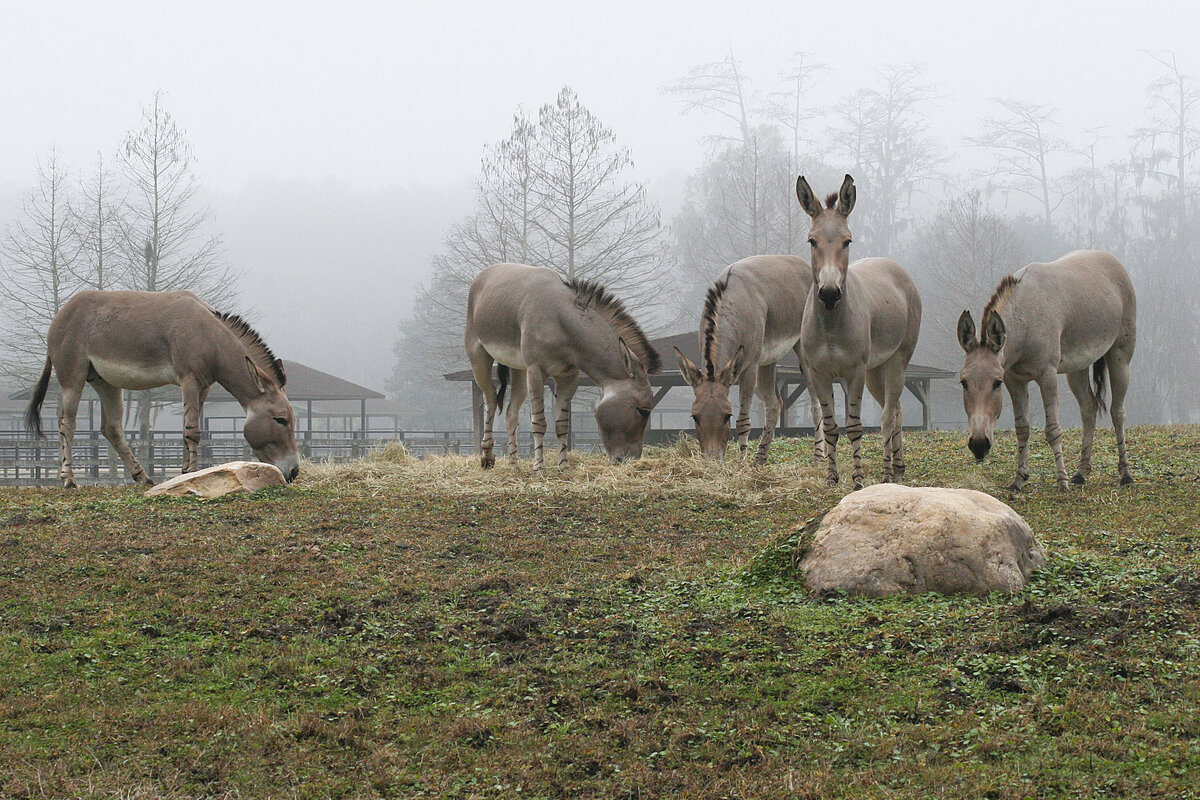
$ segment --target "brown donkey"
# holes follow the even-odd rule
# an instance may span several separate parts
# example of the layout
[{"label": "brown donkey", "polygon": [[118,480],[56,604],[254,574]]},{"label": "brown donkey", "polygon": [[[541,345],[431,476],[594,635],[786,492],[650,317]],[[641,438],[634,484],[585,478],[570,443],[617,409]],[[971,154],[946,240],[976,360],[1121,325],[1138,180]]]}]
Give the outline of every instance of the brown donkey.
[{"label": "brown donkey", "polygon": [[62,392],[59,426],[62,483],[67,489],[76,487],[72,466],[72,448],[77,410],[85,383],[90,383],[101,400],[102,432],[120,456],[133,479],[144,486],[153,483],[131,451],[123,433],[123,389],[146,390],[169,384],[180,385],[184,404],[185,473],[197,469],[201,409],[212,383],[219,383],[241,404],[247,415],[243,434],[258,458],[279,468],[289,482],[299,473],[299,457],[294,435],[294,415],[284,390],[286,379],[282,364],[252,328],[238,316],[217,312],[190,292],[139,292],[83,291],[70,298],[56,314],[49,327],[47,359],[26,413],[26,427],[42,436],[40,410],[54,369]]}]

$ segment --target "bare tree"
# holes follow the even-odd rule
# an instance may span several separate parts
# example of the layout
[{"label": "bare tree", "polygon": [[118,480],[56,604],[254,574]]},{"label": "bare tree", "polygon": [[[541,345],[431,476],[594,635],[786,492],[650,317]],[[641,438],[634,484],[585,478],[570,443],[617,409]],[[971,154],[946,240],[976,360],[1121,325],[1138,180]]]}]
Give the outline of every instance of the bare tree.
[{"label": "bare tree", "polygon": [[[751,138],[752,118],[755,102],[750,83],[731,49],[727,56],[720,61],[697,65],[675,83],[663,89],[666,93],[679,99],[683,106],[682,113],[686,114],[696,111],[706,111],[716,114],[737,126],[739,136],[734,140],[744,145]],[[717,136],[713,139],[728,141],[734,137]]]},{"label": "bare tree", "polygon": [[[151,105],[143,110],[140,128],[129,132],[119,152],[121,170],[129,191],[129,209],[123,244],[128,266],[126,281],[128,288],[146,291],[192,291],[216,307],[228,307],[237,295],[237,274],[225,259],[221,240],[208,230],[208,209],[196,200],[200,185],[193,171],[194,157],[184,132],[163,105],[161,92],[156,92]],[[149,446],[156,397],[149,392],[138,393],[139,446],[147,468],[152,471]]]},{"label": "bare tree", "polygon": [[539,112],[533,192],[538,210],[532,221],[541,237],[539,260],[560,270],[568,279],[583,278],[599,281],[623,299],[633,309],[654,307],[662,300],[660,290],[672,265],[656,207],[649,201],[644,186],[628,178],[633,162],[628,149],[617,145],[615,134],[582,105],[572,88],[564,87],[554,102],[544,105]]},{"label": "bare tree", "polygon": [[126,206],[119,185],[118,176],[106,168],[102,155],[98,155],[95,170],[90,179],[82,184],[76,217],[78,238],[80,246],[80,265],[82,270],[76,274],[82,285],[99,290],[109,289],[123,285],[128,271],[128,261],[123,258],[126,235],[125,224]]},{"label": "bare tree", "polygon": [[1056,154],[1069,152],[1066,141],[1054,135],[1056,107],[998,98],[993,101],[1002,108],[1002,115],[984,118],[982,134],[967,140],[970,145],[995,151],[996,160],[988,175],[1000,190],[1017,192],[1033,199],[1039,204],[1047,227],[1053,226],[1053,214],[1063,202],[1068,191],[1056,177],[1049,163]]},{"label": "bare tree", "polygon": [[1174,52],[1153,57],[1167,72],[1148,86],[1150,124],[1136,130],[1135,163],[1144,176],[1163,185],[1173,205],[1167,211],[1173,218],[1175,235],[1185,235],[1187,226],[1184,221],[1189,218],[1189,203],[1196,194],[1196,187],[1191,185],[1189,168],[1192,161],[1200,151],[1200,129],[1193,121],[1193,115],[1200,107],[1200,85],[1195,78],[1182,72]]},{"label": "bare tree", "polygon": [[922,81],[923,68],[915,65],[892,65],[880,69],[881,87],[854,92],[840,107],[839,120],[832,131],[833,151],[855,164],[855,178],[861,185],[860,220],[856,233],[866,246],[858,251],[879,255],[891,253],[897,238],[907,226],[912,197],[922,183],[935,177],[942,158],[929,132],[923,108],[935,98],[935,87]]},{"label": "bare tree", "polygon": [[3,308],[0,324],[4,342],[0,371],[21,381],[29,381],[40,371],[46,356],[46,337],[50,322],[64,302],[81,286],[76,267],[80,259],[80,246],[76,233],[76,222],[68,187],[69,175],[56,150],[51,149],[45,161],[37,165],[37,185],[26,197],[19,217],[6,230],[0,248],[0,302]]}]

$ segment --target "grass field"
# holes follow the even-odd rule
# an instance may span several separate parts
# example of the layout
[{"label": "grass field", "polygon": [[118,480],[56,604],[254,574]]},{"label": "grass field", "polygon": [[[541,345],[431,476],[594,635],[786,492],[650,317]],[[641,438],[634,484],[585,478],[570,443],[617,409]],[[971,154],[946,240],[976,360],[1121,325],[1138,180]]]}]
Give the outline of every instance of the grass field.
[{"label": "grass field", "polygon": [[[135,489],[0,490],[0,797],[474,797],[951,798],[1200,797],[1200,427],[1135,428],[1129,435],[1136,485],[1117,488],[1112,434],[1098,438],[1096,473],[1088,487],[1055,490],[1048,447],[1036,440],[1028,491],[1009,496],[1014,441],[1002,435],[992,459],[977,468],[958,434],[908,435],[908,483],[976,488],[994,493],[1026,517],[1047,549],[1049,563],[1017,597],[808,598],[788,572],[787,541],[801,522],[837,502],[811,465],[810,442],[777,442],[771,465],[703,462],[683,445],[619,467],[585,457],[567,474],[502,463],[486,475],[465,457],[415,462],[396,449],[354,466],[310,468],[294,488],[214,501],[143,499]],[[867,437],[868,480],[879,474],[878,438]],[[1068,460],[1078,453],[1078,431],[1067,437]]]}]

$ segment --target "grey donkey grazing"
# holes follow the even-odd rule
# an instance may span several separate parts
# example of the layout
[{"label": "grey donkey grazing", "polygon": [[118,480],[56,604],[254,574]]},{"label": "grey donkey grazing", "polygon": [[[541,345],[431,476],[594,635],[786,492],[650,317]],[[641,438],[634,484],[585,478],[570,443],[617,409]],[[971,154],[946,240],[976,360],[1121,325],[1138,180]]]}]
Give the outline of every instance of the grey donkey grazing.
[{"label": "grey donkey grazing", "polygon": [[1006,386],[1012,401],[1018,445],[1016,474],[1010,488],[1019,491],[1030,476],[1028,465],[1028,385],[1032,380],[1040,387],[1045,413],[1045,436],[1055,455],[1057,486],[1066,489],[1068,482],[1062,449],[1058,405],[1058,374],[1064,374],[1079,404],[1084,429],[1079,464],[1072,482],[1082,485],[1091,473],[1092,446],[1097,412],[1105,410],[1103,391],[1106,372],[1111,386],[1111,416],[1118,448],[1118,471],[1121,484],[1132,483],[1124,436],[1125,400],[1136,337],[1136,298],[1129,276],[1118,259],[1101,251],[1073,251],[1050,263],[1032,263],[1003,279],[982,313],[980,339],[969,311],[962,312],[956,332],[966,358],[960,375],[969,425],[968,447],[980,462],[992,448],[995,425],[1002,408],[1001,385]]},{"label": "grey donkey grazing", "polygon": [[[512,394],[506,417],[510,457],[517,457],[517,429],[525,396],[530,398],[535,469],[542,469],[545,431],[544,386],[547,378],[554,378],[556,433],[559,444],[559,467],[567,467],[571,404],[581,370],[593,380],[602,394],[594,412],[605,449],[613,461],[639,457],[653,401],[648,374],[659,370],[659,358],[643,332],[617,299],[593,281],[567,280],[552,269],[509,263],[490,265],[477,276],[470,287],[465,334],[465,348],[485,403],[485,421],[480,446],[482,467],[494,466],[492,430],[496,411],[502,406],[506,383],[511,374]],[[498,362],[499,389],[492,383],[492,363]]]},{"label": "grey donkey grazing", "polygon": [[847,174],[838,193],[827,198],[824,208],[802,175],[797,181],[797,198],[812,220],[809,237],[813,278],[805,309],[801,338],[802,363],[822,409],[828,484],[837,485],[836,445],[839,431],[834,419],[833,380],[841,377],[846,383],[846,432],[852,443],[854,489],[862,488],[864,480],[860,453],[862,392],[865,385],[883,408],[882,427],[884,456],[882,481],[900,480],[905,470],[900,402],[906,371],[919,336],[922,304],[914,282],[897,262],[883,258],[868,258],[849,264],[850,232],[847,219],[854,206],[856,195],[853,179]]},{"label": "grey donkey grazing", "polygon": [[[739,384],[739,411],[735,429],[744,455],[748,450],[751,403],[756,392],[764,403],[764,424],[755,459],[759,463],[766,462],[782,403],[776,383],[776,362],[792,350],[800,357],[799,341],[805,304],[812,281],[811,265],[800,257],[785,255],[757,255],[736,262],[723,270],[707,294],[699,331],[702,366],[698,367],[676,348],[676,354],[681,373],[696,395],[691,409],[701,449],[709,458],[723,459],[728,445],[731,415],[730,387]],[[821,436],[816,395],[810,390],[817,458],[821,450]]]},{"label": "grey donkey grazing", "polygon": [[123,389],[144,390],[170,384],[180,385],[184,404],[185,472],[197,470],[201,407],[213,382],[221,384],[246,410],[244,436],[258,458],[279,468],[289,482],[299,473],[299,457],[294,435],[294,415],[284,389],[286,378],[281,364],[253,329],[238,316],[218,312],[190,292],[138,292],[82,291],[71,297],[52,319],[47,338],[48,356],[26,412],[26,426],[42,436],[40,412],[53,370],[62,389],[59,429],[62,483],[67,489],[76,487],[71,458],[77,410],[85,383],[90,383],[101,400],[102,432],[122,459],[132,478],[145,486],[153,483],[130,449],[123,432]]}]

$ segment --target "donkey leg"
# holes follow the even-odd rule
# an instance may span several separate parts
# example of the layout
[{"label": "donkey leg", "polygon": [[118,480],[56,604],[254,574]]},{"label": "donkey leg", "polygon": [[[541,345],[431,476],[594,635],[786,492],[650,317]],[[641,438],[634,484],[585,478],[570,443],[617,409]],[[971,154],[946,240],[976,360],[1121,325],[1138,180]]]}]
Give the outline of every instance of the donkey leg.
[{"label": "donkey leg", "polygon": [[133,480],[142,486],[150,486],[154,484],[134,455],[124,435],[123,419],[124,409],[123,391],[98,378],[92,381],[93,388],[97,393],[101,402],[101,425],[102,433],[120,457]]},{"label": "donkey leg", "polygon": [[814,445],[813,462],[814,466],[818,466],[824,457],[824,444],[821,420],[820,406],[812,387],[808,371],[803,367],[804,361],[799,341],[792,349],[795,353],[806,383],[814,431]]},{"label": "donkey leg", "polygon": [[73,471],[73,441],[75,433],[77,412],[82,392],[82,387],[69,387],[63,386],[61,394],[61,401],[59,415],[60,477],[64,488],[73,489],[77,487]]},{"label": "donkey leg", "polygon": [[518,431],[522,409],[528,393],[527,378],[524,370],[512,369],[510,375],[511,380],[509,404],[506,413],[506,427],[508,438],[507,450],[509,458],[515,461],[519,459],[519,444]]},{"label": "donkey leg", "polygon": [[741,456],[744,458],[748,451],[748,442],[751,429],[751,407],[758,383],[758,370],[748,368],[743,371],[739,384],[739,412],[736,424],[736,433],[739,443]]},{"label": "donkey leg", "polygon": [[195,471],[198,467],[198,453],[201,436],[200,416],[201,404],[201,392],[197,381],[191,375],[182,379],[180,383],[184,409],[184,436],[186,452],[182,473],[186,474]]},{"label": "donkey leg", "polygon": [[861,420],[861,408],[865,377],[864,372],[860,371],[846,380],[846,395],[847,419],[846,430],[851,442],[853,460],[852,479],[855,491],[864,487],[864,474],[861,457],[861,440],[863,433],[863,428]]},{"label": "donkey leg", "polygon": [[905,385],[905,377],[911,353],[902,358],[897,357],[885,365],[883,379],[884,403],[884,421],[887,426],[884,447],[891,452],[891,464],[894,482],[902,482],[906,467],[904,453],[902,407],[901,401]]},{"label": "donkey leg", "polygon": [[1117,354],[1111,351],[1106,357],[1111,392],[1110,403],[1110,410],[1118,451],[1118,472],[1121,485],[1127,485],[1133,482],[1127,455],[1124,430],[1125,416],[1124,402],[1130,380],[1129,356],[1125,353]]},{"label": "donkey leg", "polygon": [[766,463],[770,446],[773,440],[782,405],[782,401],[776,383],[776,365],[772,363],[758,368],[757,391],[763,402],[765,415],[763,428],[755,458],[755,462],[759,464]]},{"label": "donkey leg", "polygon": [[496,390],[492,380],[492,368],[494,360],[487,352],[480,348],[470,354],[473,376],[483,395],[484,407],[484,423],[480,442],[481,466],[485,469],[493,468],[495,461],[493,453],[494,443],[493,430],[497,401]]},{"label": "donkey leg", "polygon": [[868,391],[882,409],[881,420],[881,435],[883,463],[881,473],[881,483],[893,482],[893,439],[891,425],[891,417],[892,409],[888,402],[886,393],[884,389],[885,381],[885,374],[883,366],[867,371],[865,375],[865,383]]},{"label": "donkey leg", "polygon": [[1059,489],[1067,489],[1069,485],[1062,449],[1062,432],[1059,416],[1058,389],[1057,374],[1048,369],[1037,381],[1042,397],[1045,414],[1045,438],[1050,445],[1054,455],[1056,468],[1056,483]]},{"label": "donkey leg", "polygon": [[1067,374],[1068,384],[1079,405],[1082,424],[1082,439],[1079,464],[1076,472],[1071,479],[1071,483],[1078,485],[1084,484],[1091,473],[1092,463],[1093,440],[1097,415],[1098,405],[1092,394],[1089,383],[1089,369]]},{"label": "donkey leg", "polygon": [[1011,491],[1021,491],[1030,474],[1028,466],[1028,460],[1030,429],[1028,414],[1028,383],[1021,379],[1005,377],[1005,383],[1012,402],[1014,417],[1014,424],[1018,445],[1016,469],[1014,479],[1009,487]]},{"label": "donkey leg", "polygon": [[810,391],[815,391],[822,414],[821,424],[822,428],[824,452],[827,469],[826,481],[829,486],[838,486],[839,476],[837,470],[836,449],[839,433],[838,428],[834,415],[834,401],[832,380],[824,376],[810,378]]},{"label": "donkey leg", "polygon": [[547,427],[544,404],[545,394],[545,380],[543,371],[539,367],[529,366],[527,370],[527,382],[531,411],[531,427],[534,446],[533,461],[533,468],[536,472],[544,467],[544,438]]},{"label": "donkey leg", "polygon": [[573,396],[576,390],[578,378],[578,372],[556,378],[555,410],[556,424],[555,432],[559,447],[559,456],[558,465],[560,469],[566,469],[569,465],[569,447],[571,423],[571,411]]}]

